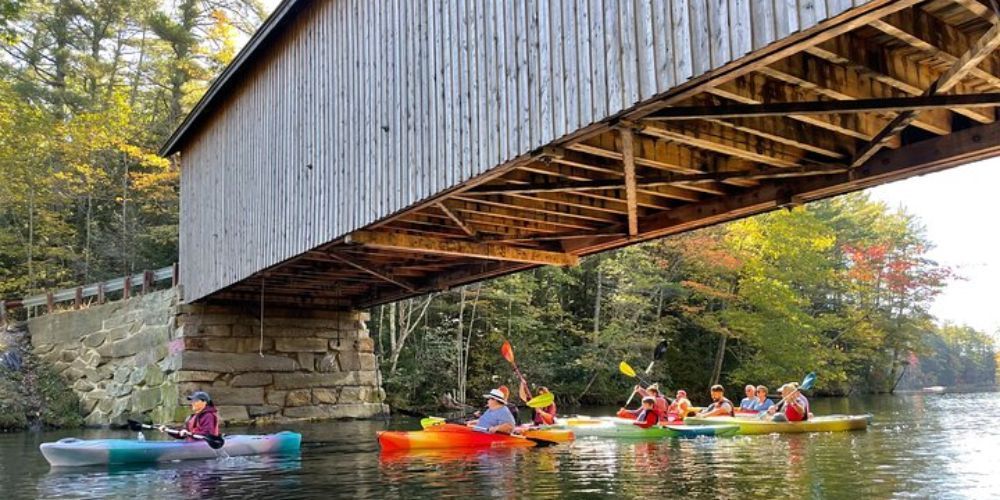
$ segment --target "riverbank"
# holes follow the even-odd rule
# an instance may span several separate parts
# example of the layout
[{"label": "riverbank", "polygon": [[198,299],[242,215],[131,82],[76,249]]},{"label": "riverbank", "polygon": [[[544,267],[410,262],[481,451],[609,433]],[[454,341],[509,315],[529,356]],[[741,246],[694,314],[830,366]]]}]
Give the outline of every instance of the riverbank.
[{"label": "riverbank", "polygon": [[84,423],[80,411],[80,402],[62,377],[48,364],[40,360],[32,353],[26,328],[17,324],[0,329],[0,432],[78,427]]}]

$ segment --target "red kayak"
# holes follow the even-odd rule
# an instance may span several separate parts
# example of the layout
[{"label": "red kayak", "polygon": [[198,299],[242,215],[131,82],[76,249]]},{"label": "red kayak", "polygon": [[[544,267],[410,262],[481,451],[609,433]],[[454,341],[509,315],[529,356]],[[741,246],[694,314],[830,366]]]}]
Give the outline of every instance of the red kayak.
[{"label": "red kayak", "polygon": [[378,441],[383,450],[439,449],[456,448],[524,447],[534,446],[535,442],[524,437],[495,433],[481,432],[465,426],[453,424],[434,425],[423,431],[382,431],[378,433]]}]

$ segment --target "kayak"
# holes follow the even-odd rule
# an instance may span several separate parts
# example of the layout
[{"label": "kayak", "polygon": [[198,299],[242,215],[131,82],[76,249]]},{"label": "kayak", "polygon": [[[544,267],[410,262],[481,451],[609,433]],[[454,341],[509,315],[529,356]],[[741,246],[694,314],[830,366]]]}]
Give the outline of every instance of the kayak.
[{"label": "kayak", "polygon": [[218,450],[211,449],[205,441],[146,441],[123,439],[107,439],[87,440],[67,438],[54,442],[40,444],[41,453],[52,466],[77,466],[119,464],[150,463],[197,459],[211,459],[226,456],[241,456],[271,454],[285,454],[298,452],[301,444],[301,435],[293,432],[283,431],[275,434],[263,435],[240,435],[226,436],[224,446]]},{"label": "kayak", "polygon": [[[523,425],[515,428],[514,433],[528,438],[557,443],[569,442],[574,440],[574,434],[570,430],[554,426],[544,425],[540,426],[536,425]],[[421,421],[422,429],[427,430],[447,423],[446,419],[438,417],[428,417]]]},{"label": "kayak", "polygon": [[455,448],[528,447],[535,446],[536,442],[523,436],[511,435],[478,431],[462,425],[450,424],[432,426],[420,431],[378,431],[378,440],[382,450],[439,449]]},{"label": "kayak", "polygon": [[564,429],[550,426],[543,427],[532,427],[524,429],[519,429],[517,432],[527,438],[541,440],[556,443],[572,442],[575,438],[574,432],[568,429]]},{"label": "kayak", "polygon": [[664,427],[670,432],[670,437],[689,438],[703,436],[726,437],[736,435],[740,429],[739,425],[727,424],[693,425],[686,424],[684,425],[668,425]]},{"label": "kayak", "polygon": [[677,425],[655,426],[647,428],[642,428],[627,420],[621,419],[613,419],[590,425],[580,425],[573,427],[574,434],[579,437],[589,436],[606,438],[627,439],[691,438],[701,436],[716,436],[720,437],[735,435],[739,430],[739,426],[731,424],[689,425]]},{"label": "kayak", "polygon": [[739,434],[745,435],[754,434],[787,433],[822,432],[836,432],[866,429],[870,419],[870,415],[830,415],[816,417],[800,422],[775,422],[767,420],[761,420],[756,417],[693,417],[686,419],[686,423],[698,425],[715,424],[733,424],[739,426]]}]

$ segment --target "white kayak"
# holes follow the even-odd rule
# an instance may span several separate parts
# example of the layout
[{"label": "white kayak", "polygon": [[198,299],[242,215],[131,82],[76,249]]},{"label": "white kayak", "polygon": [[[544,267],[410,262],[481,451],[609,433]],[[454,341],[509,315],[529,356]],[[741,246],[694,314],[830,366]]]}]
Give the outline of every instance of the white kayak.
[{"label": "white kayak", "polygon": [[275,434],[263,435],[238,435],[226,436],[224,446],[219,450],[212,449],[205,441],[146,441],[123,439],[107,439],[87,440],[67,438],[54,442],[40,444],[40,450],[51,466],[76,466],[164,462],[195,459],[210,459],[228,456],[240,456],[274,454],[286,454],[298,452],[301,444],[301,435],[293,432],[283,431]]}]

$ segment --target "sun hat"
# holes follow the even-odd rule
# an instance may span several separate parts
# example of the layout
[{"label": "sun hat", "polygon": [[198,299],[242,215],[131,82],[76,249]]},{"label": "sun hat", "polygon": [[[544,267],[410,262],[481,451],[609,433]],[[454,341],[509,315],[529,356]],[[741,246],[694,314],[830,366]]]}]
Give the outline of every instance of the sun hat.
[{"label": "sun hat", "polygon": [[496,400],[502,404],[506,406],[507,402],[502,392],[497,389],[492,389],[489,394],[484,394],[483,397],[488,399],[492,399]]}]

